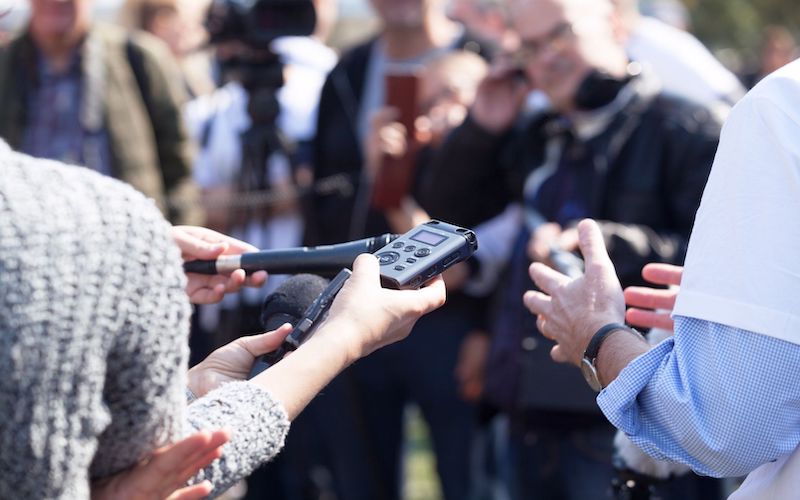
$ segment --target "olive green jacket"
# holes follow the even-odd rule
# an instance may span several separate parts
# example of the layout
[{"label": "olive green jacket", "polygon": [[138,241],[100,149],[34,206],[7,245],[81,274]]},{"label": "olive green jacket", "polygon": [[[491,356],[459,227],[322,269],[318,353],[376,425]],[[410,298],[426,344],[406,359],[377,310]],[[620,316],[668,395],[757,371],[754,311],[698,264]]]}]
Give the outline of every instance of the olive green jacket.
[{"label": "olive green jacket", "polygon": [[[191,175],[192,148],[182,120],[181,107],[184,101],[184,91],[176,64],[165,45],[151,36],[141,33],[129,33],[112,25],[96,24],[91,29],[80,49],[83,81],[80,123],[86,130],[97,131],[104,127],[108,133],[113,176],[128,183],[154,200],[173,223],[199,224],[204,220],[197,203],[197,190]],[[30,35],[25,31],[0,51],[0,134],[15,150],[20,148],[25,128],[29,90],[38,84],[38,52]]]}]

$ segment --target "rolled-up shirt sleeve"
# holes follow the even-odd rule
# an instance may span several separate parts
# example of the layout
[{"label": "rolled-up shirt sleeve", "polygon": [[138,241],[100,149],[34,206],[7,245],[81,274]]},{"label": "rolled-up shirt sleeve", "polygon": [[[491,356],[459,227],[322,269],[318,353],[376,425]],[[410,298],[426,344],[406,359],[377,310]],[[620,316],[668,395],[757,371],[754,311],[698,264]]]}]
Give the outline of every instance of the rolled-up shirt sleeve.
[{"label": "rolled-up shirt sleeve", "polygon": [[792,452],[800,442],[800,386],[797,382],[796,367],[800,366],[800,345],[745,330],[693,318],[675,316],[675,334],[629,364],[610,385],[599,394],[597,402],[606,417],[644,451],[655,458],[683,463],[701,474],[720,477],[745,475],[760,465]]}]

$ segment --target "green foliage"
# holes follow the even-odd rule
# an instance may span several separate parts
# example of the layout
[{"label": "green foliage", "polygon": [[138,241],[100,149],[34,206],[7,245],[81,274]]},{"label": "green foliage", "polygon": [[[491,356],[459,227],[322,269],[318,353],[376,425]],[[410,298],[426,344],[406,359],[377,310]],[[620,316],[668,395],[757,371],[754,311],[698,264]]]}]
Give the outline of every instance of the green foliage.
[{"label": "green foliage", "polygon": [[762,27],[771,24],[782,24],[796,34],[800,28],[800,11],[797,7],[797,0],[683,0],[692,15],[692,31],[702,40],[714,49],[731,48],[740,51],[745,55],[752,56],[759,48]]}]

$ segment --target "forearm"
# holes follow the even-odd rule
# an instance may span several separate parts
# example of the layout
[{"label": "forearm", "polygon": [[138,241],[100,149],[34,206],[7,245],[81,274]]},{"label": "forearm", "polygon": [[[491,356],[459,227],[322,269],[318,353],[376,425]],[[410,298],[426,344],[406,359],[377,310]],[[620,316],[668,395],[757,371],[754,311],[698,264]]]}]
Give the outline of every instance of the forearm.
[{"label": "forearm", "polygon": [[[800,347],[758,334],[703,321],[677,317],[676,334],[629,364],[598,397],[598,404],[611,423],[623,431],[645,452],[658,459],[667,459],[686,464],[701,474],[716,476],[733,476],[746,474],[761,464],[792,451],[800,441],[800,390],[786,380],[786,368],[800,361]],[[614,367],[601,368],[612,377]]]},{"label": "forearm", "polygon": [[612,383],[618,376],[623,369],[627,366],[635,359],[649,350],[650,346],[645,340],[629,332],[623,330],[619,330],[610,334],[603,342],[597,356],[596,365],[600,382],[605,387]]},{"label": "forearm", "polygon": [[[347,345],[337,343],[335,335],[314,335],[299,348],[271,367],[249,381],[268,392],[283,405],[290,421],[294,419],[317,394],[339,373],[357,358],[356,354],[348,352]],[[338,329],[337,324],[325,321],[320,327],[320,334],[322,329]]]},{"label": "forearm", "polygon": [[317,335],[313,336],[299,348],[271,367],[250,380],[227,383],[191,404],[189,408],[189,424],[194,429],[213,429],[228,428],[233,432],[230,441],[224,448],[224,456],[194,478],[194,483],[208,478],[214,486],[213,496],[217,495],[248,474],[261,464],[273,458],[281,449],[291,421],[295,418],[315,395],[332,379],[359,355],[337,336],[347,325],[327,322],[320,325]]}]

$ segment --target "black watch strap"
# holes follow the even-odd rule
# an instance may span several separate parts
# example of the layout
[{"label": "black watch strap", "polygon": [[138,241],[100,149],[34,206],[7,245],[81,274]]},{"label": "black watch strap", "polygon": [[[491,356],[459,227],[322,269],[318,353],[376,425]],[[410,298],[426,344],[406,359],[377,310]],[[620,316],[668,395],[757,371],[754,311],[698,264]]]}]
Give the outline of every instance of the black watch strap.
[{"label": "black watch strap", "polygon": [[621,323],[609,323],[600,328],[592,337],[584,353],[584,358],[592,362],[596,359],[603,341],[611,333],[618,330],[623,330],[639,334],[635,330]]}]

